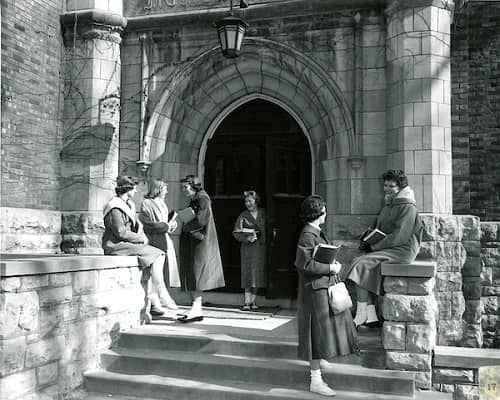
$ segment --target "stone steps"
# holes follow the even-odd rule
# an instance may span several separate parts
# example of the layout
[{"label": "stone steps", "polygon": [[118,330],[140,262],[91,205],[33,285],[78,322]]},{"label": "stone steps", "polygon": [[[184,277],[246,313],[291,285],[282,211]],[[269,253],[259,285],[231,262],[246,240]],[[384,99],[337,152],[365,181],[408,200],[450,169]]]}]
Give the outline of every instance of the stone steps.
[{"label": "stone steps", "polygon": [[[137,349],[119,348],[101,353],[101,366],[107,370],[120,373],[135,373],[156,375],[166,377],[191,377],[195,376],[198,381],[211,382],[221,378],[238,381],[253,382],[261,384],[278,384],[283,387],[292,387],[304,385],[308,382],[308,363],[294,359],[279,359],[217,354],[208,354],[196,352],[150,349]],[[414,392],[414,373],[406,372],[371,369],[356,365],[332,363],[324,371],[325,378],[336,383],[336,388],[343,390],[354,389],[363,392],[394,394],[412,397]]]},{"label": "stone steps", "polygon": [[[210,382],[201,382],[196,379],[177,377],[162,377],[155,375],[128,374],[100,370],[87,373],[86,379],[90,391],[85,400],[102,400],[112,398],[116,400],[134,400],[139,398],[143,400],[164,399],[203,400],[258,400],[262,399],[297,400],[315,400],[324,399],[325,397],[310,393],[305,383],[301,386],[290,388],[275,384],[259,384],[230,380],[217,379]],[[402,400],[411,398],[405,396],[356,392],[352,390],[337,390],[336,400]],[[449,394],[427,391],[418,391],[413,399],[418,400],[452,400]]]}]

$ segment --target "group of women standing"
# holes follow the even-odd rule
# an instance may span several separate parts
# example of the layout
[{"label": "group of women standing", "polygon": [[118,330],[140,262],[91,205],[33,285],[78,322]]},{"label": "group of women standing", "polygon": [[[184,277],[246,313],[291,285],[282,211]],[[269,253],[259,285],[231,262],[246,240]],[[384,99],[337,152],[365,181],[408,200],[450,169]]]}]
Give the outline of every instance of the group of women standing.
[{"label": "group of women standing", "polygon": [[[419,251],[423,228],[419,217],[413,192],[403,171],[390,170],[383,174],[385,198],[383,207],[372,228],[378,228],[386,234],[384,238],[370,246],[365,243],[361,248],[365,252],[345,268],[336,261],[328,265],[314,260],[315,247],[329,242],[321,228],[327,216],[326,204],[321,196],[311,195],[302,202],[300,214],[304,226],[298,240],[295,263],[299,276],[298,313],[298,357],[310,363],[310,391],[324,396],[335,396],[335,392],[323,379],[321,374],[322,360],[329,361],[339,356],[357,352],[357,328],[362,325],[371,325],[378,322],[375,301],[382,288],[381,262],[412,262]],[[181,182],[181,189],[195,215],[194,223],[198,229],[191,229],[190,224],[184,225],[180,238],[180,268],[178,269],[173,245],[169,236],[177,227],[177,221],[169,219],[169,211],[164,200],[168,191],[166,182],[159,180],[152,181],[137,220],[132,198],[136,191],[136,181],[129,176],[118,177],[115,197],[109,202],[104,211],[105,230],[103,244],[105,254],[138,255],[140,267],[151,267],[151,277],[146,296],[151,303],[151,313],[163,314],[163,308],[178,309],[166,288],[163,269],[166,261],[165,279],[171,287],[180,287],[191,293],[192,308],[178,320],[182,322],[202,321],[202,292],[225,286],[217,236],[209,197],[196,176],[188,175]],[[245,191],[244,195],[246,210],[239,215],[234,226],[233,237],[241,243],[241,259],[242,265],[241,284],[245,291],[243,310],[257,310],[255,299],[258,288],[265,287],[265,211],[258,206],[260,199],[256,191]],[[357,285],[357,305],[354,320],[350,309],[335,313],[330,305],[332,285],[348,279]]]}]

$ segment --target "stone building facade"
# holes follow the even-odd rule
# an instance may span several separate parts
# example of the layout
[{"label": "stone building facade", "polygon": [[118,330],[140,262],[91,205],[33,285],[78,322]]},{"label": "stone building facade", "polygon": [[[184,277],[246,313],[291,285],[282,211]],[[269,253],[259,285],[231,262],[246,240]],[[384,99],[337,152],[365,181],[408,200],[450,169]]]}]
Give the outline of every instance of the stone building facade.
[{"label": "stone building facade", "polygon": [[[250,23],[239,58],[223,58],[212,23],[227,15],[229,1],[207,0],[62,1],[22,2],[7,0],[2,3],[2,175],[0,212],[1,252],[56,252],[99,253],[103,206],[113,194],[113,183],[118,173],[139,174],[148,166],[147,174],[171,182],[169,202],[174,209],[184,204],[176,183],[186,174],[194,173],[204,177],[216,202],[232,210],[225,202],[242,201],[227,186],[236,179],[244,185],[261,184],[234,172],[253,160],[243,158],[249,148],[265,149],[265,178],[262,190],[273,219],[272,233],[287,231],[282,210],[294,210],[294,200],[312,192],[323,195],[328,205],[328,237],[354,249],[359,234],[373,219],[382,204],[380,173],[388,168],[403,168],[408,175],[430,233],[421,256],[439,261],[435,291],[441,318],[451,330],[443,329],[440,344],[481,345],[481,322],[489,344],[498,343],[498,322],[492,316],[498,309],[497,263],[487,246],[496,240],[480,239],[479,219],[494,220],[499,216],[491,178],[485,171],[494,171],[494,156],[482,165],[483,155],[495,152],[495,129],[478,116],[485,100],[477,85],[494,82],[493,54],[480,53],[477,57],[490,57],[490,81],[479,81],[483,69],[473,62],[461,63],[460,56],[475,59],[473,24],[465,32],[453,28],[453,1],[425,0],[282,1],[250,2],[247,10],[235,10]],[[484,142],[473,139],[478,125],[485,127]],[[492,13],[477,29],[488,28],[495,20]],[[300,185],[287,181],[282,172],[289,172]],[[467,15],[462,6],[457,8],[460,19]]]}]

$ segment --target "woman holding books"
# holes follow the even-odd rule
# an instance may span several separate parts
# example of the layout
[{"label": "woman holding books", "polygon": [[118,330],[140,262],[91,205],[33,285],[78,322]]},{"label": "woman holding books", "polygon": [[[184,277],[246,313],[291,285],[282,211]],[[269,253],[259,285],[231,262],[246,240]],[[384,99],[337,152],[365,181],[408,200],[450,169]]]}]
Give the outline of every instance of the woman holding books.
[{"label": "woman holding books", "polygon": [[298,357],[310,362],[310,391],[316,393],[327,396],[335,396],[335,392],[321,377],[320,360],[331,360],[337,356],[350,354],[358,351],[356,332],[349,309],[334,315],[329,306],[329,288],[340,281],[339,274],[342,265],[336,261],[327,264],[316,261],[313,256],[316,246],[329,243],[321,228],[326,218],[326,209],[324,201],[320,196],[312,195],[304,200],[301,207],[301,218],[304,223],[304,227],[299,237],[295,262],[299,277],[298,304],[297,320],[298,324]]},{"label": "woman holding books", "polygon": [[[151,278],[147,281],[145,313],[143,317],[146,323],[151,322],[150,305],[158,298],[165,305],[170,305],[172,300],[165,286],[163,278],[163,271],[165,259],[164,251],[148,244],[148,239],[144,233],[142,224],[136,217],[135,205],[132,200],[137,190],[137,180],[130,176],[118,176],[115,190],[116,196],[111,199],[105,207],[103,211],[105,229],[102,240],[102,245],[105,255],[137,255],[141,269],[150,268]],[[159,309],[160,304],[153,304]]]},{"label": "woman holding books", "polygon": [[241,286],[245,291],[244,305],[242,306],[242,310],[247,311],[259,309],[256,303],[256,296],[258,288],[265,287],[266,281],[265,276],[266,254],[265,215],[264,209],[257,206],[260,204],[260,196],[253,190],[243,192],[246,209],[238,217],[235,223],[233,233],[233,237],[241,243],[240,249],[241,259]]},{"label": "woman holding books", "polygon": [[225,284],[216,230],[212,212],[210,196],[204,191],[198,177],[194,175],[189,175],[181,180],[181,191],[189,200],[189,207],[193,213],[193,219],[183,224],[180,239],[180,274],[182,288],[190,292],[193,301],[192,306],[187,314],[178,319],[182,322],[193,322],[203,320],[202,305],[202,291],[223,287]]},{"label": "woman holding books", "polygon": [[402,170],[389,170],[382,175],[384,183],[385,203],[377,218],[374,228],[382,232],[378,232],[372,240],[362,241],[360,248],[369,252],[354,259],[351,265],[345,272],[346,279],[353,281],[357,286],[357,308],[354,320],[357,327],[365,324],[372,327],[380,325],[375,308],[375,298],[380,294],[382,285],[381,266],[383,262],[395,263],[402,262],[408,263],[414,261],[419,251],[423,230],[423,226],[419,216],[413,190],[409,187],[407,178]]},{"label": "woman holding books", "polygon": [[[169,211],[165,200],[168,189],[167,183],[159,179],[153,179],[149,182],[148,191],[142,204],[139,219],[143,224],[145,233],[148,238],[151,245],[160,249],[166,253],[166,259],[164,271],[164,280],[171,287],[180,287],[180,281],[176,256],[174,246],[169,234],[177,228],[177,223],[175,219],[169,222]],[[174,300],[170,298],[169,301],[163,303],[163,306],[175,310],[178,308]],[[161,315],[165,312],[155,306],[155,300],[153,300],[153,305],[151,311],[153,315]]]}]

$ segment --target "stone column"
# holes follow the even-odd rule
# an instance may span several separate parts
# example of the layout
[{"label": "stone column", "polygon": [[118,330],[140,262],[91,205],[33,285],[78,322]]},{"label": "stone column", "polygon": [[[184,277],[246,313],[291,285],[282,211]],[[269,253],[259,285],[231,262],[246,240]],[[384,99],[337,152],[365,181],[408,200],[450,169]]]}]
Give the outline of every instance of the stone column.
[{"label": "stone column", "polygon": [[121,34],[127,20],[122,16],[122,1],[105,2],[76,0],[72,2],[72,7],[67,13],[60,15],[65,32],[65,45],[66,49],[65,64],[64,133],[61,155],[62,162],[61,173],[62,189],[61,193],[62,229],[62,242],[61,247],[65,252],[76,253],[101,253],[100,238],[102,234],[102,210],[105,204],[114,194],[114,182],[118,174],[119,124],[120,120],[120,83],[121,73],[120,52]]},{"label": "stone column", "polygon": [[453,1],[425,0],[395,0],[390,2],[387,11],[387,42],[386,49],[388,98],[387,103],[387,125],[388,129],[387,142],[388,167],[404,169],[408,176],[410,184],[415,190],[418,205],[423,212],[452,214],[452,173],[451,142],[450,73],[450,10],[453,6]]},{"label": "stone column", "polygon": [[436,326],[437,304],[433,292],[435,284],[436,263],[423,261],[410,264],[382,264],[382,276],[384,276],[384,286],[383,313],[384,321],[382,333],[383,346],[386,352],[386,367],[390,369],[411,371],[415,372],[415,384],[417,388],[430,388],[432,377],[432,356],[436,341]]}]

